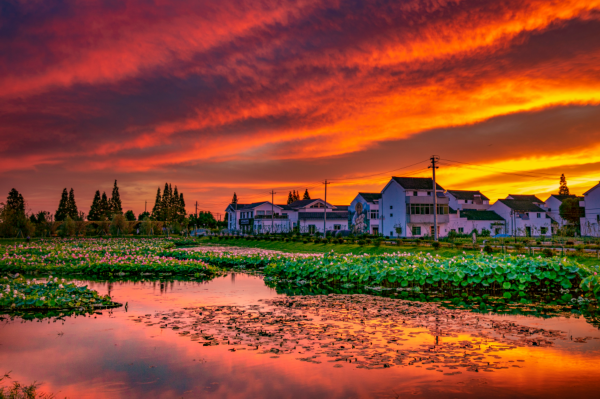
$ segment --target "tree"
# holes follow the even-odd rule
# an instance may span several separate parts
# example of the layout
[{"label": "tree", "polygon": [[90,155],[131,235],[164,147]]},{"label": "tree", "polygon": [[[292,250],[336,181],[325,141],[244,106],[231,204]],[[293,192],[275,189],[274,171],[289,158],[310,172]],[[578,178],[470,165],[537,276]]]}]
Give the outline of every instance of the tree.
[{"label": "tree", "polygon": [[128,210],[125,214],[125,217],[127,221],[136,221],[136,219],[135,215],[132,210]]},{"label": "tree", "polygon": [[291,191],[290,190],[287,201],[287,205],[288,205],[294,202],[294,198]]},{"label": "tree", "polygon": [[164,221],[168,221],[171,219],[171,215],[172,193],[171,185],[165,182],[165,187],[163,191],[163,197],[162,195],[161,205],[162,211],[159,220]]},{"label": "tree", "polygon": [[94,196],[93,200],[88,216],[88,220],[91,221],[98,221],[102,220],[102,217],[103,213],[101,207],[101,199],[99,190],[97,190]]},{"label": "tree", "polygon": [[66,188],[64,188],[61,197],[58,208],[55,214],[55,220],[58,221],[65,221],[67,217],[68,215],[69,217],[69,200],[68,193]]},{"label": "tree", "polygon": [[25,215],[25,202],[23,197],[14,187],[9,193],[7,200],[6,207],[19,214]]},{"label": "tree", "polygon": [[142,221],[146,219],[144,218],[148,218],[150,217],[150,213],[146,211],[142,213],[138,216],[138,221]]},{"label": "tree", "polygon": [[237,194],[234,191],[233,197],[231,203],[233,204],[237,204],[238,202]]},{"label": "tree", "polygon": [[303,196],[303,200],[309,200],[311,199],[307,189],[305,189],[305,192]]},{"label": "tree", "polygon": [[184,198],[183,193],[180,193],[179,202],[179,218],[182,220],[186,218],[186,207]]},{"label": "tree", "polygon": [[119,189],[117,185],[117,180],[115,180],[111,198],[110,201],[110,210],[112,214],[123,214],[122,207],[121,199],[120,198]]},{"label": "tree", "polygon": [[569,189],[567,186],[566,178],[564,174],[562,174],[560,178],[560,182],[559,195],[569,195]]},{"label": "tree", "polygon": [[562,218],[572,225],[576,227],[580,226],[580,219],[583,215],[583,209],[579,205],[579,200],[576,198],[568,198],[563,201],[559,208],[559,213]]},{"label": "tree", "polygon": [[69,194],[68,202],[67,206],[68,212],[68,216],[70,216],[72,220],[79,220],[79,214],[75,200],[73,187],[72,189],[71,187]]},{"label": "tree", "polygon": [[160,186],[157,191],[157,193],[154,206],[152,210],[151,217],[154,220],[160,220],[162,212],[162,203]]},{"label": "tree", "polygon": [[111,210],[110,204],[107,196],[105,192],[103,192],[100,202],[100,204],[101,216],[102,220],[111,220],[112,213]]}]

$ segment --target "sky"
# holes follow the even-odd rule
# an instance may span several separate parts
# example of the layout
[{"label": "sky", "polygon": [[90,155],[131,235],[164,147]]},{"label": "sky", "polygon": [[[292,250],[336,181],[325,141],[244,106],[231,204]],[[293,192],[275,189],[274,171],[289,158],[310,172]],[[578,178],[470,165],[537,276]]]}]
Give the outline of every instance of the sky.
[{"label": "sky", "polygon": [[96,190],[110,192],[117,179],[124,208],[139,213],[152,208],[157,189],[168,182],[184,193],[188,212],[207,210],[222,214],[235,191],[241,204],[269,200],[273,189],[276,203],[285,203],[289,191],[309,189],[312,198],[323,197],[323,180],[329,179],[327,202],[347,205],[358,192],[379,192],[391,176],[432,176],[427,161],[434,154],[439,156],[438,183],[446,189],[478,189],[493,200],[512,194],[536,194],[543,199],[558,190],[560,174],[565,173],[571,192],[579,195],[600,181],[600,0],[406,0],[376,1],[308,0],[216,1],[104,0],[7,0],[0,3],[0,197],[14,187],[24,195],[29,211],[56,211],[63,188],[73,188],[79,208],[87,213]]}]

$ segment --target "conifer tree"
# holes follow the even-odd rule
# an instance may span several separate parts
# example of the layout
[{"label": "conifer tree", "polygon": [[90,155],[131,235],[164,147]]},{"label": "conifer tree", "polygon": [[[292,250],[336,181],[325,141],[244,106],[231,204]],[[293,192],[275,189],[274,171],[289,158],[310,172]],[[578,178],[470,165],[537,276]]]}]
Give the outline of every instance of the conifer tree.
[{"label": "conifer tree", "polygon": [[55,220],[58,221],[64,221],[69,214],[69,200],[68,193],[66,188],[64,188],[61,197],[58,208],[55,214]]},{"label": "conifer tree", "polygon": [[184,197],[182,192],[181,194],[180,192],[179,203],[179,216],[180,220],[181,220],[185,219],[187,215]]},{"label": "conifer tree", "polygon": [[110,209],[112,214],[123,214],[122,207],[121,199],[120,198],[119,189],[117,185],[117,180],[115,180],[111,198],[110,201]]},{"label": "conifer tree", "polygon": [[25,215],[25,204],[23,196],[14,188],[9,192],[7,199],[6,208],[8,208],[15,212],[16,214],[20,214]]},{"label": "conifer tree", "polygon": [[157,192],[154,206],[152,210],[151,217],[154,220],[160,220],[162,212],[162,203],[160,186],[157,190]]},{"label": "conifer tree", "polygon": [[309,200],[311,199],[307,189],[305,189],[305,192],[303,196],[303,200]]},{"label": "conifer tree", "polygon": [[296,201],[300,200],[300,196],[298,191],[294,190],[293,194],[294,198],[294,201]]},{"label": "conifer tree", "polygon": [[163,193],[161,208],[162,208],[161,216],[160,220],[165,221],[169,221],[171,218],[171,212],[172,196],[171,185],[165,182],[165,187]]},{"label": "conifer tree", "polygon": [[97,190],[94,196],[93,200],[88,216],[88,220],[91,221],[100,221],[102,212],[101,213],[100,204],[101,199],[100,195],[99,190]]},{"label": "conifer tree", "polygon": [[569,195],[569,189],[567,186],[566,178],[564,174],[562,174],[560,178],[560,182],[559,195]]},{"label": "conifer tree", "polygon": [[291,190],[288,195],[287,204],[288,205],[292,203],[293,201],[294,203],[294,199]]},{"label": "conifer tree", "polygon": [[171,210],[171,219],[174,220],[179,220],[180,209],[179,202],[179,195],[178,191],[177,186],[175,186],[172,197]]},{"label": "conifer tree", "polygon": [[108,198],[105,192],[104,191],[101,197],[100,204],[101,216],[102,220],[111,220],[112,216],[111,212],[110,205]]},{"label": "conifer tree", "polygon": [[234,192],[233,196],[232,201],[231,203],[233,204],[237,204],[238,202],[237,194]]},{"label": "conifer tree", "polygon": [[68,204],[68,216],[69,216],[74,220],[78,220],[79,218],[79,214],[75,200],[74,194],[74,190],[75,189],[71,188],[69,193]]}]

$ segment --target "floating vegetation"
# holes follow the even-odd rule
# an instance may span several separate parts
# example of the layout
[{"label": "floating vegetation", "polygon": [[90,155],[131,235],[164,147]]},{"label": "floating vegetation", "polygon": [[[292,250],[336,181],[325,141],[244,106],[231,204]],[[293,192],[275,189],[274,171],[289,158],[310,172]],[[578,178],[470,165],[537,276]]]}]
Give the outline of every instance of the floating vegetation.
[{"label": "floating vegetation", "polygon": [[522,255],[465,255],[443,258],[438,255],[403,253],[399,252],[380,255],[362,255],[327,253],[323,254],[293,254],[253,249],[202,247],[186,251],[166,251],[170,256],[182,259],[198,259],[217,266],[259,268],[263,267],[266,276],[287,281],[299,280],[332,285],[354,284],[358,286],[367,286],[389,288],[437,288],[446,290],[455,287],[463,289],[487,289],[504,290],[506,297],[522,296],[528,292],[544,289],[554,292],[579,287],[592,296],[600,296],[600,281],[597,274],[598,266],[591,268],[585,267],[573,260],[565,258],[533,258]]},{"label": "floating vegetation", "polygon": [[[52,394],[45,393],[39,391],[40,385],[39,383],[34,383],[30,385],[24,385],[14,380],[9,386],[0,386],[0,399],[52,399],[56,397]],[[10,371],[0,378],[0,384],[4,384],[6,380],[10,379]]]},{"label": "floating vegetation", "polygon": [[118,276],[144,275],[149,276],[182,275],[200,278],[210,277],[220,273],[219,269],[196,259],[179,259],[158,254],[174,246],[173,240],[163,239],[87,239],[69,240],[50,240],[12,246],[0,246],[0,271],[12,273],[32,274],[41,273],[55,274]]},{"label": "floating vegetation", "polygon": [[[263,300],[259,305],[237,306],[206,306],[186,308],[180,311],[161,312],[131,317],[133,322],[169,329],[204,346],[227,345],[230,352],[251,351],[274,358],[289,356],[307,363],[331,363],[335,367],[353,367],[369,369],[383,369],[400,366],[422,367],[430,371],[453,375],[465,372],[491,372],[514,367],[524,367],[524,359],[503,359],[503,354],[520,347],[539,347],[552,346],[555,341],[568,339],[567,334],[561,331],[528,327],[511,321],[499,320],[465,311],[445,308],[433,303],[423,303],[357,294],[351,295],[303,296]],[[584,343],[588,337],[575,337]]]},{"label": "floating vegetation", "polygon": [[88,289],[87,286],[79,286],[51,276],[46,281],[30,280],[16,276],[16,278],[5,277],[0,279],[0,312],[12,315],[21,315],[28,314],[36,318],[38,313],[43,318],[45,313],[52,311],[53,315],[64,314],[71,314],[74,310],[80,313],[90,313],[99,309],[117,307],[122,305],[111,301],[110,295],[100,296],[96,291]]}]

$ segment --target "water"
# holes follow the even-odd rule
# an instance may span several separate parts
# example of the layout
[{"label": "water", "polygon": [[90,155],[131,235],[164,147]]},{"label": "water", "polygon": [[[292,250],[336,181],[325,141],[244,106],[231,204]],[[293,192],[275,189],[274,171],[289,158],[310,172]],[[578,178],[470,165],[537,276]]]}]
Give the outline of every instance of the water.
[{"label": "water", "polygon": [[[512,321],[528,327],[561,330],[567,338],[547,347],[517,346],[510,350],[494,352],[495,359],[508,367],[487,372],[471,372],[458,368],[463,373],[452,375],[427,369],[426,365],[395,365],[390,368],[366,369],[347,362],[333,362],[324,354],[319,355],[320,364],[296,360],[318,351],[318,347],[301,353],[285,353],[277,356],[254,349],[231,351],[231,345],[206,346],[170,328],[160,328],[158,314],[170,314],[170,321],[178,321],[171,315],[186,308],[206,308],[214,305],[265,306],[265,301],[286,297],[265,285],[260,276],[233,274],[203,283],[192,282],[144,283],[123,282],[113,283],[85,282],[103,295],[110,292],[116,302],[128,303],[128,308],[119,308],[91,317],[68,317],[63,322],[4,320],[0,325],[0,372],[12,371],[12,379],[22,382],[43,382],[42,391],[54,393],[58,398],[128,398],[263,397],[267,398],[400,397],[407,395],[448,398],[471,396],[492,398],[515,397],[597,397],[597,383],[600,373],[597,364],[600,359],[600,332],[582,318],[558,318],[545,319],[515,316],[494,316],[495,321]],[[425,345],[435,346],[435,335],[423,327],[405,328],[403,348]],[[441,339],[447,344],[471,339],[479,333],[478,328],[465,328],[454,336]],[[373,342],[384,350],[389,346],[373,335]],[[573,341],[585,337],[585,344]],[[442,362],[436,367],[445,368]]]}]

